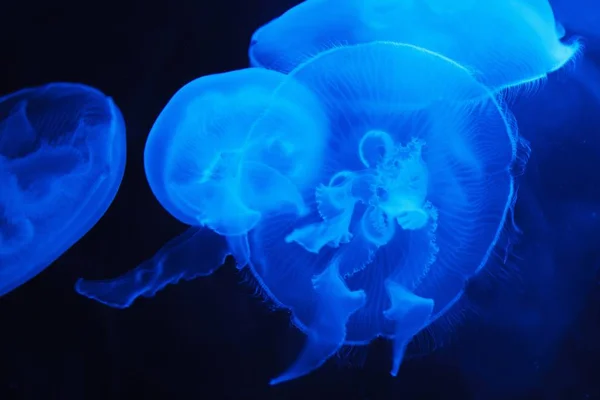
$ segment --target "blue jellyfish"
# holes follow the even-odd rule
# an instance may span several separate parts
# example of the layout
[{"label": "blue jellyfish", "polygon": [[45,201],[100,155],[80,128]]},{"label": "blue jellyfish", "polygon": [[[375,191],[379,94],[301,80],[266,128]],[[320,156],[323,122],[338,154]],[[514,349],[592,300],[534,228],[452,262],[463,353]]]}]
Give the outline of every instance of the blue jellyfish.
[{"label": "blue jellyfish", "polygon": [[295,97],[274,104],[281,118],[297,121],[295,131],[272,131],[260,137],[247,137],[250,127],[269,102],[273,91],[285,76],[277,72],[256,68],[243,70],[203,77],[189,83],[176,93],[157,119],[149,135],[145,151],[145,168],[149,183],[156,197],[171,214],[186,224],[204,226],[224,236],[244,234],[257,224],[262,213],[286,204],[303,213],[306,207],[296,187],[310,185],[315,174],[310,165],[318,164],[324,149],[320,141],[324,128],[319,126],[318,105],[311,93],[300,85],[296,85]]},{"label": "blue jellyfish", "polygon": [[[397,375],[407,345],[414,336],[446,312],[461,296],[466,281],[485,265],[515,198],[514,171],[523,169],[525,161],[511,115],[465,67],[423,48],[391,42],[374,42],[337,47],[322,52],[302,64],[279,83],[244,137],[250,144],[259,138],[263,146],[271,135],[291,139],[267,154],[260,148],[244,155],[276,169],[291,185],[264,186],[276,206],[252,208],[261,212],[259,220],[243,233],[241,229],[217,239],[216,223],[210,230],[195,227],[160,251],[153,259],[124,276],[108,281],[79,281],[77,291],[112,306],[127,307],[137,295],[152,295],[167,283],[210,273],[222,263],[226,254],[233,254],[239,267],[247,266],[264,294],[278,306],[291,311],[293,323],[308,336],[305,347],[292,367],[270,382],[276,384],[303,376],[321,365],[344,345],[365,345],[378,336],[393,339],[394,353],[391,374]],[[188,258],[200,251],[217,255],[205,266]],[[291,190],[294,206],[287,207],[280,190]],[[308,144],[318,156],[303,154]],[[292,171],[307,173],[300,181]],[[201,237],[210,247],[190,238]],[[293,99],[297,108],[285,106]],[[250,179],[249,193],[255,192]]]},{"label": "blue jellyfish", "polygon": [[[260,68],[250,68],[242,70],[201,77],[182,87],[167,104],[157,119],[148,137],[145,152],[145,167],[147,178],[155,196],[167,211],[191,228],[165,245],[155,256],[124,276],[111,281],[80,281],[75,285],[78,292],[114,307],[126,308],[139,296],[151,296],[168,284],[209,274],[222,263],[228,254],[234,254],[239,267],[246,266],[248,251],[244,235],[258,224],[264,214],[284,209],[300,216],[309,211],[300,189],[314,186],[319,178],[314,166],[322,164],[325,148],[326,118],[318,101],[310,91],[299,84],[287,85],[295,93],[290,97],[272,102],[273,91],[287,78],[285,74]],[[252,125],[267,108],[272,109],[286,128],[249,136]]]},{"label": "blue jellyfish", "polygon": [[493,89],[501,89],[535,81],[558,69],[570,60],[579,49],[577,41],[567,44],[560,42],[562,35],[557,28],[551,7],[546,0],[492,0],[486,1],[464,0],[453,1],[441,0],[312,0],[301,3],[259,29],[253,35],[249,49],[250,65],[273,69],[287,73],[307,59],[324,50],[338,45],[364,43],[380,40],[412,44],[441,54],[476,72],[480,80]]},{"label": "blue jellyfish", "polygon": [[123,176],[125,163],[125,127],[121,113],[112,100],[93,88],[81,84],[53,83],[41,87],[25,89],[0,98],[0,230],[0,295],[7,293],[38,274],[90,230],[106,211],[115,196]]}]

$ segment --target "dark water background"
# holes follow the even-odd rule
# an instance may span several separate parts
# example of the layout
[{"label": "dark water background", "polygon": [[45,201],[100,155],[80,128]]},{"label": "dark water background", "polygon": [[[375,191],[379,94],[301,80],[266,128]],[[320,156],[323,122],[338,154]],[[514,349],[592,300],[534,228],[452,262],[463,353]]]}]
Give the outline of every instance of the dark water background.
[{"label": "dark water background", "polygon": [[117,276],[153,255],[165,242],[185,229],[158,204],[145,181],[142,158],[146,136],[160,110],[177,89],[198,76],[246,67],[248,42],[253,30],[291,6],[294,1],[274,0],[176,0],[80,2],[69,0],[46,2],[24,0],[3,4],[0,13],[0,94],[53,81],[82,82],[112,96],[126,118],[128,157],[124,181],[114,203],[97,225],[45,272],[0,300],[0,399],[55,400],[186,399],[362,399],[550,399],[600,399],[600,293],[598,271],[600,264],[600,79],[592,83],[600,63],[600,42],[586,41],[587,51],[575,66],[554,74],[542,88],[511,102],[523,135],[531,141],[532,156],[522,183],[515,217],[526,235],[514,247],[507,264],[474,281],[467,291],[469,310],[449,334],[450,343],[404,364],[397,379],[388,376],[390,345],[379,341],[353,360],[353,366],[333,361],[306,378],[270,389],[266,382],[289,364],[302,344],[303,336],[290,326],[285,312],[271,312],[233,268],[221,268],[214,276],[170,287],[151,300],[141,300],[128,310],[115,310],[76,295],[72,286],[77,277],[97,278]]}]

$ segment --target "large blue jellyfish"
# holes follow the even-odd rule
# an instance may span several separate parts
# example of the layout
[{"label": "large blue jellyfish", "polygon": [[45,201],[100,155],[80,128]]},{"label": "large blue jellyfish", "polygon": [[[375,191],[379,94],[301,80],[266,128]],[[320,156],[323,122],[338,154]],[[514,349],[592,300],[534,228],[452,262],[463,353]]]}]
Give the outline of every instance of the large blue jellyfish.
[{"label": "large blue jellyfish", "polygon": [[322,51],[339,45],[363,43],[380,40],[412,44],[442,54],[475,72],[480,80],[493,89],[501,89],[535,81],[560,68],[572,58],[579,48],[578,42],[567,44],[561,42],[562,32],[557,29],[551,7],[546,0],[460,0],[456,1],[440,0],[312,0],[303,2],[257,30],[252,38],[249,51],[251,65],[288,72],[307,59]]},{"label": "large blue jellyfish", "polygon": [[[260,219],[250,225],[244,217],[225,225],[230,227],[241,221],[246,229],[236,229],[221,238],[206,229],[194,228],[167,245],[152,259],[126,275],[109,281],[78,281],[77,291],[112,306],[127,307],[138,295],[150,296],[168,283],[212,272],[228,253],[235,255],[239,268],[247,265],[264,293],[277,305],[291,311],[293,323],[307,335],[307,342],[296,363],[270,383],[275,384],[305,375],[325,362],[344,345],[363,345],[378,337],[391,338],[395,344],[391,375],[397,375],[407,345],[415,334],[444,314],[461,295],[466,281],[486,264],[515,198],[513,170],[524,168],[519,140],[509,113],[468,70],[447,58],[418,47],[386,41],[338,47],[320,53],[291,72],[269,97],[267,107],[244,135],[245,143],[261,143],[250,153],[244,149],[237,177],[249,162],[273,167],[286,185],[267,178],[260,190],[270,194],[267,199],[253,197],[257,189],[249,178],[246,184]],[[184,162],[179,164],[194,180],[195,205],[213,198],[200,191],[206,169],[196,169]],[[176,146],[184,160],[191,146],[178,146],[170,135],[164,135],[162,160],[168,160],[169,147]],[[238,102],[229,100],[223,127],[230,127],[232,117],[239,113]],[[230,206],[230,200],[220,200],[224,207],[210,213],[221,221]],[[195,134],[205,136],[206,123],[198,123]],[[213,148],[213,163],[219,164],[221,152]],[[275,147],[268,146],[273,135],[281,142]],[[232,197],[250,204],[238,191]],[[166,126],[173,132],[188,124]],[[162,172],[170,168],[155,158]],[[262,103],[262,96],[254,95],[256,104]],[[172,177],[162,181],[163,188],[171,182]],[[212,255],[203,264],[201,254]],[[163,115],[170,115],[171,100]],[[212,139],[203,142],[211,149]],[[227,187],[237,189],[241,182]]]},{"label": "large blue jellyfish", "polygon": [[313,166],[322,164],[325,148],[326,119],[318,101],[310,91],[299,84],[288,85],[294,92],[292,97],[278,100],[274,107],[284,129],[275,129],[260,136],[248,136],[252,125],[271,103],[274,91],[287,77],[277,72],[259,68],[248,69],[202,77],[187,84],[176,93],[158,117],[148,137],[145,152],[146,175],[154,194],[165,209],[182,222],[193,227],[166,245],[152,258],[124,276],[108,282],[79,281],[76,286],[77,292],[115,307],[128,307],[139,296],[152,296],[166,284],[209,274],[222,263],[226,254],[234,254],[240,267],[246,266],[248,255],[245,234],[259,223],[263,214],[281,209],[288,209],[299,215],[307,214],[308,209],[301,194],[300,189],[314,186],[319,174]]},{"label": "large blue jellyfish", "polygon": [[112,100],[93,88],[81,84],[53,83],[44,86],[22,90],[0,98],[0,230],[0,295],[7,293],[38,274],[84,235],[103,215],[115,196],[123,176],[125,163],[125,128],[122,115]]}]

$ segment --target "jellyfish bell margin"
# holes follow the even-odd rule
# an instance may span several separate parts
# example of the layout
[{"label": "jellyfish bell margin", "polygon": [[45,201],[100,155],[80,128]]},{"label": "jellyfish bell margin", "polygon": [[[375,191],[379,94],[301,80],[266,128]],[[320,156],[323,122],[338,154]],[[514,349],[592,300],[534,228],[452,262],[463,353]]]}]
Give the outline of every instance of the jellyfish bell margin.
[{"label": "jellyfish bell margin", "polygon": [[123,176],[125,164],[125,125],[121,113],[113,100],[97,90],[83,84],[65,83],[52,83],[40,87],[24,89],[0,98],[0,177],[3,189],[0,194],[0,295],[6,294],[38,274],[75,243],[94,226],[106,211],[116,195]]}]

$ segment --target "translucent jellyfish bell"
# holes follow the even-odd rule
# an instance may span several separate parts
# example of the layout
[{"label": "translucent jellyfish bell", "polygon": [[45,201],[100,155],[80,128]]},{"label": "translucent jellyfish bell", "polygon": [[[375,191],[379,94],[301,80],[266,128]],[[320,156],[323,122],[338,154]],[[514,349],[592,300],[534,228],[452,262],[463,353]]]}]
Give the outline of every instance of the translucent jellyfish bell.
[{"label": "translucent jellyfish bell", "polygon": [[[295,215],[304,215],[309,211],[300,192],[304,188],[314,186],[323,161],[327,126],[319,102],[312,93],[301,85],[291,83],[287,85],[293,96],[272,103],[272,93],[286,78],[285,74],[258,68],[253,68],[199,78],[187,84],[176,93],[158,117],[149,135],[145,151],[145,167],[148,180],[157,199],[175,217],[192,227],[182,235],[170,241],[150,260],[121,277],[106,281],[79,281],[75,288],[79,293],[114,307],[126,308],[139,296],[151,296],[168,284],[209,274],[222,264],[226,255],[234,254],[239,267],[245,266],[248,256],[245,234],[256,226],[265,214],[286,210]],[[277,125],[268,131],[250,133],[253,123],[269,106],[276,115]]]},{"label": "translucent jellyfish bell", "polygon": [[[259,137],[249,137],[248,133],[253,122],[264,110],[274,89],[282,82],[283,74],[262,69],[248,69],[204,77],[191,82],[178,91],[160,114],[150,133],[145,150],[145,165],[148,180],[155,195],[166,209],[184,223],[207,227],[220,234],[228,236],[244,234],[257,224],[262,213],[286,204],[301,213],[306,209],[295,187],[313,181],[312,165],[319,165],[323,147],[320,143],[317,112],[311,112],[316,118],[304,118],[305,114],[310,112],[311,94],[297,84],[295,98],[275,104],[279,117],[297,122],[295,132],[285,132],[274,130]],[[298,112],[304,104],[308,109]]]},{"label": "translucent jellyfish bell", "polygon": [[249,50],[251,64],[281,71],[288,72],[307,59],[319,52],[338,45],[364,43],[380,40],[411,44],[439,53],[476,72],[480,80],[493,89],[501,89],[537,80],[558,69],[570,60],[580,47],[577,43],[567,44],[561,42],[562,33],[558,31],[551,8],[546,0],[491,0],[485,1],[463,0],[454,1],[440,0],[310,0],[298,5],[256,31],[252,38]]},{"label": "translucent jellyfish bell", "polygon": [[0,99],[0,295],[7,293],[38,274],[84,235],[103,215],[115,196],[123,176],[125,161],[125,126],[120,112],[112,100],[95,89],[80,84],[55,83],[40,87],[21,90]]},{"label": "translucent jellyfish bell", "polygon": [[[397,374],[407,344],[413,336],[441,315],[460,297],[465,281],[485,265],[514,199],[512,167],[526,160],[517,158],[520,144],[506,110],[493,97],[466,69],[448,59],[418,47],[388,42],[374,42],[341,47],[322,52],[290,73],[289,83],[302,83],[319,97],[324,105],[330,128],[327,144],[327,155],[319,184],[302,192],[310,211],[305,217],[282,212],[268,215],[248,236],[251,269],[276,303],[291,310],[294,322],[307,336],[306,345],[296,362],[285,372],[273,380],[274,384],[299,377],[317,368],[346,344],[360,345],[380,336],[394,339],[393,375]],[[277,114],[269,111],[255,124],[254,131],[269,131],[277,122]],[[283,84],[277,91],[275,99],[288,99],[294,94]]]}]

